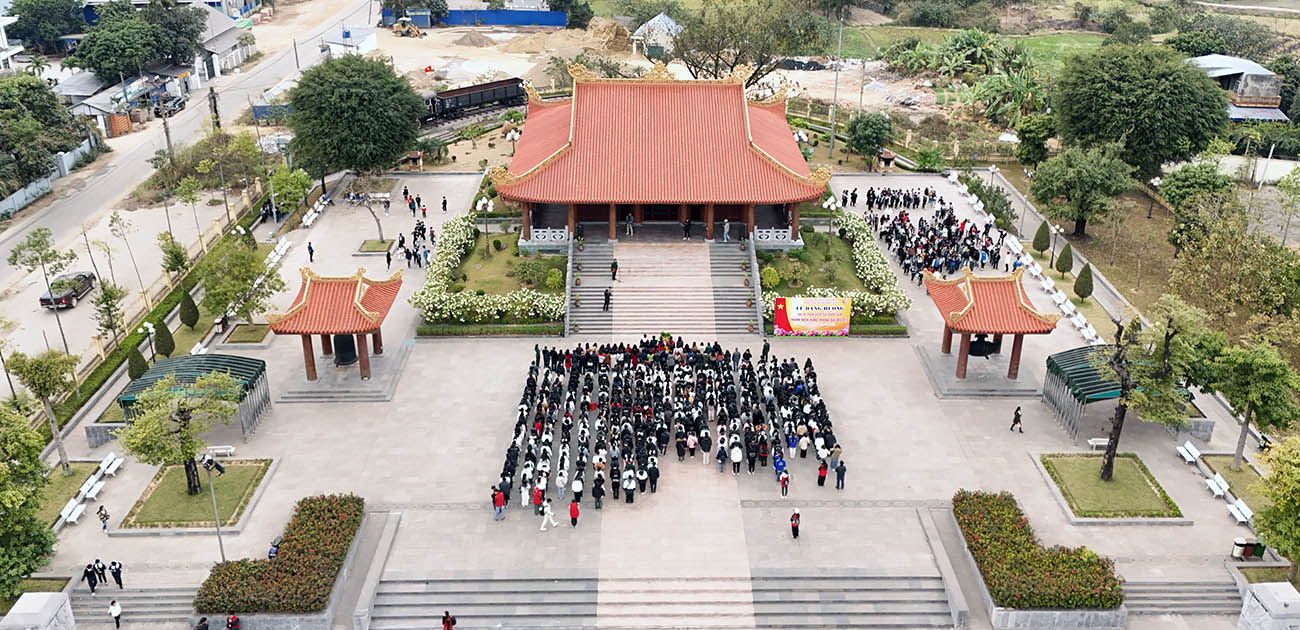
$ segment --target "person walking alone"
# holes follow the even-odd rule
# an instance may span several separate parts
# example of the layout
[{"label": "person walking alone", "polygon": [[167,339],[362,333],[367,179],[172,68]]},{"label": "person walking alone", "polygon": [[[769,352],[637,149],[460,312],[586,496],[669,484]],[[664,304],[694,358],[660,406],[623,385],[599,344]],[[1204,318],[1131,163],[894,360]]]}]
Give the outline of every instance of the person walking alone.
[{"label": "person walking alone", "polygon": [[542,522],[539,531],[546,531],[546,527],[548,520],[552,527],[558,527],[558,522],[555,521],[553,512],[551,499],[547,499],[543,505],[542,514]]},{"label": "person walking alone", "polygon": [[788,495],[788,491],[790,476],[789,472],[783,469],[778,478],[780,486],[781,496],[786,498]]},{"label": "person walking alone", "polygon": [[844,479],[846,468],[843,458],[841,459],[835,469],[836,477],[836,489],[840,490],[844,489]]},{"label": "person walking alone", "polygon": [[102,504],[97,511],[97,516],[101,522],[102,531],[107,532],[107,527],[110,516],[105,507]]},{"label": "person walking alone", "polygon": [[494,521],[504,520],[505,516],[504,514],[505,496],[503,492],[498,487],[493,486],[491,495],[494,512]]},{"label": "person walking alone", "polygon": [[634,216],[632,212],[628,212],[625,217],[625,224],[626,228],[625,233],[628,236],[634,236]]},{"label": "person walking alone", "polygon": [[1018,406],[1014,412],[1013,421],[1010,427],[1010,431],[1016,431],[1018,428],[1020,433],[1023,433],[1023,429],[1021,411],[1021,407]]},{"label": "person walking alone", "polygon": [[120,620],[122,613],[122,609],[116,600],[112,600],[108,608],[108,611],[115,624],[115,628],[120,628]]},{"label": "person walking alone", "polygon": [[683,240],[690,240],[691,223],[689,218],[682,221],[683,233]]},{"label": "person walking alone", "polygon": [[724,219],[722,227],[722,239],[724,243],[729,241],[729,236],[730,224],[729,219]]},{"label": "person walking alone", "polygon": [[314,248],[310,240],[307,245],[307,251],[309,255],[309,263],[314,262]]},{"label": "person walking alone", "polygon": [[571,522],[571,526],[576,528],[578,521],[580,512],[578,502],[575,500],[570,503],[569,514]]},{"label": "person walking alone", "polygon": [[617,278],[618,268],[618,263],[616,259],[612,259],[610,267],[611,275],[611,280],[616,282]]},{"label": "person walking alone", "polygon": [[612,290],[610,287],[606,287],[603,294],[603,302],[602,311],[609,311],[610,309],[612,298]]},{"label": "person walking alone", "polygon": [[447,209],[447,200],[445,196],[443,196],[441,202],[441,208],[443,213],[446,213]]},{"label": "person walking alone", "polygon": [[797,539],[799,538],[800,516],[799,508],[794,508],[793,512],[790,518],[790,525],[793,538]]},{"label": "person walking alone", "polygon": [[447,611],[445,610],[441,620],[442,630],[453,630],[456,623],[456,618]]}]

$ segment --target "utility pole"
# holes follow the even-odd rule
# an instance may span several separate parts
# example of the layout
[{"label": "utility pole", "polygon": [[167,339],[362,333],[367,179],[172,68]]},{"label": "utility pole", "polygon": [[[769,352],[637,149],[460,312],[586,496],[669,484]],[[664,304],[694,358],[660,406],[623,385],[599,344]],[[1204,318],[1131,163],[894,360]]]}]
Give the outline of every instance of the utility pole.
[{"label": "utility pole", "polygon": [[858,107],[858,112],[861,113],[863,106],[863,95],[865,86],[866,72],[865,68],[866,66],[866,58],[861,59],[862,65],[862,72],[860,80],[859,102]]},{"label": "utility pole", "polygon": [[219,112],[219,106],[217,96],[214,88],[210,86],[208,96],[208,102],[214,130],[221,130],[221,122]]},{"label": "utility pole", "polygon": [[833,159],[833,151],[835,143],[836,133],[836,107],[838,99],[838,83],[840,67],[842,60],[843,21],[840,21],[840,26],[838,38],[836,61],[836,68],[834,88],[834,96],[831,106],[830,135],[830,140],[828,144],[828,159]]},{"label": "utility pole", "polygon": [[295,61],[295,65],[296,69],[300,70],[301,68],[299,58],[298,50],[296,42],[296,38],[294,38],[292,42],[292,46],[294,54]]}]

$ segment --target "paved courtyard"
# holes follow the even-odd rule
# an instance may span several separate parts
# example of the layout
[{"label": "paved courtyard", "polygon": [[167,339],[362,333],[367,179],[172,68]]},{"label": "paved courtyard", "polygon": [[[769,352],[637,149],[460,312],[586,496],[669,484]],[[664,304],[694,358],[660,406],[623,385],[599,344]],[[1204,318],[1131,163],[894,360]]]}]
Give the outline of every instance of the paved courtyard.
[{"label": "paved courtyard", "polygon": [[[921,287],[905,287],[914,304],[904,316],[912,337],[900,339],[772,339],[772,350],[779,358],[812,357],[848,468],[845,490],[816,486],[815,460],[793,458],[790,497],[783,500],[769,468],[754,475],[719,473],[715,464],[665,458],[658,494],[641,495],[633,506],[611,500],[598,512],[585,499],[580,525],[538,533],[536,517],[512,502],[505,522],[493,522],[487,492],[500,470],[534,343],[603,342],[606,338],[410,340],[418,317],[405,301],[423,281],[423,272],[412,268],[384,328],[386,348],[415,344],[391,403],[277,404],[246,443],[235,426],[218,428],[209,442],[238,445],[238,457],[274,457],[280,464],[242,533],[224,540],[228,557],[264,557],[268,542],[281,532],[296,499],[313,493],[354,492],[365,497],[369,508],[404,513],[385,571],[388,576],[433,575],[441,570],[596,570],[601,576],[746,577],[756,570],[834,568],[935,572],[935,561],[915,508],[943,504],[959,487],[1015,493],[1045,544],[1087,545],[1114,560],[1125,579],[1225,578],[1224,560],[1234,537],[1247,536],[1174,451],[1175,441],[1164,428],[1132,420],[1125,428],[1122,450],[1137,452],[1194,526],[1072,527],[1033,462],[1037,453],[1085,450],[1068,439],[1039,399],[941,400],[934,395],[913,346],[939,343],[942,321]],[[50,570],[68,574],[94,557],[123,561],[133,584],[197,585],[217,556],[216,540],[206,536],[106,537],[89,521],[63,530]],[[290,289],[276,301],[286,307],[298,287],[297,268],[306,262],[305,241],[315,243],[317,273],[344,274],[366,265],[371,276],[384,276],[382,258],[352,257],[359,233],[370,239],[375,224],[363,209],[334,207],[309,231],[297,232],[283,272]],[[267,360],[273,396],[304,379],[299,341],[276,338],[269,348],[246,353]],[[131,461],[100,497],[117,522],[136,500],[156,469]],[[1042,380],[1046,355],[1084,343],[1066,322],[1052,335],[1026,338],[1022,371]],[[1228,618],[1130,618],[1133,628],[1228,628]],[[939,187],[949,199],[957,195],[941,177],[864,177],[856,186]],[[1202,408],[1220,421],[1208,451],[1228,451],[1236,432],[1216,403]],[[429,184],[431,191],[455,190],[454,209],[467,207],[478,177]],[[79,428],[67,444],[74,457],[101,457],[117,444],[89,450]],[[802,507],[802,538],[793,542],[787,525],[791,506]],[[720,339],[724,346],[760,349],[761,338],[748,336]],[[1015,407],[1023,407],[1025,433],[1006,430]],[[384,228],[409,229],[410,218],[394,209]],[[1046,294],[1034,287],[1026,291],[1042,311],[1051,306]],[[1099,428],[1110,408],[1092,409],[1089,419]],[[1081,442],[1101,429],[1081,432]]]}]

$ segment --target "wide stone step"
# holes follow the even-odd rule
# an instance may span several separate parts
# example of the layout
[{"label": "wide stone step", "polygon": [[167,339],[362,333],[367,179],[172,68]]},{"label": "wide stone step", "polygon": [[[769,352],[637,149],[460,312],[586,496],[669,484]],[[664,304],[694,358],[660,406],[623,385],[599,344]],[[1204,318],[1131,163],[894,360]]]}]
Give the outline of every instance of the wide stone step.
[{"label": "wide stone step", "polygon": [[1178,601],[1182,600],[1191,601],[1226,600],[1234,600],[1240,603],[1241,597],[1237,592],[1209,592],[1205,593],[1187,592],[1154,593],[1148,592],[1125,592],[1125,602],[1172,601]]},{"label": "wide stone step", "polygon": [[1147,608],[1141,607],[1127,607],[1129,614],[1152,615],[1239,615],[1241,611],[1241,605],[1235,606],[1211,607],[1194,606],[1156,607]]}]

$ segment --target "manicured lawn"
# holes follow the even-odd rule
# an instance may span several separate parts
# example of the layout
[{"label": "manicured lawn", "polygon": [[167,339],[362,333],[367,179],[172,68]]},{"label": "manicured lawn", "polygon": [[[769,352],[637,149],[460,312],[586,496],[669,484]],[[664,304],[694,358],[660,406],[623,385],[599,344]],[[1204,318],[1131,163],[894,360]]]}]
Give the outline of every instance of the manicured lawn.
[{"label": "manicured lawn", "polygon": [[[1273,582],[1284,582],[1288,581],[1289,568],[1285,567],[1246,567],[1239,569],[1250,583]],[[1300,588],[1300,575],[1298,575],[1296,580],[1292,580],[1292,584]]]},{"label": "manicured lawn", "polygon": [[1116,458],[1112,481],[1106,482],[1100,481],[1099,473],[1102,457],[1098,455],[1058,455],[1042,455],[1042,460],[1075,514],[1080,517],[1168,517],[1181,515],[1178,508],[1164,493],[1158,484],[1143,467],[1136,455],[1122,454]]},{"label": "manicured lawn", "polygon": [[[123,522],[122,527],[200,527],[212,525],[212,507],[205,471],[199,471],[204,488],[198,495],[186,495],[186,480],[183,466],[169,466],[160,470]],[[212,478],[218,506],[224,525],[232,525],[237,522],[269,466],[270,460],[230,460],[223,463],[227,472],[220,476],[214,474]]]},{"label": "manicured lawn", "polygon": [[[494,233],[487,236],[494,241],[500,240],[504,248],[499,251],[493,248],[489,257],[484,257],[485,239],[481,235],[473,249],[463,259],[456,273],[468,275],[464,290],[470,292],[481,290],[487,294],[504,294],[525,287],[514,271],[522,261],[529,260],[541,261],[546,273],[551,269],[558,269],[563,276],[567,263],[567,256],[538,254],[514,256],[513,252],[518,239],[518,233],[503,234]],[[564,293],[563,285],[557,290],[550,289],[540,282],[531,288],[547,293]],[[599,271],[587,269],[587,272]]]},{"label": "manicured lawn", "polygon": [[19,594],[12,598],[0,598],[0,616],[7,614],[23,593],[34,592],[58,592],[63,590],[68,580],[59,578],[28,578],[19,582]]},{"label": "manicured lawn", "polygon": [[1065,57],[1071,54],[1091,50],[1100,46],[1107,36],[1102,34],[1089,32],[1064,32],[1015,38],[1015,40],[1023,43],[1028,51],[1044,65],[1043,69],[1050,75],[1056,74],[1062,66]]},{"label": "manicured lawn", "polygon": [[61,468],[56,464],[48,478],[48,482],[44,489],[44,497],[41,506],[36,515],[39,522],[43,524],[51,525],[57,520],[59,513],[67,502],[76,495],[80,487],[97,467],[96,463],[71,462],[70,466],[72,471],[72,475],[64,475]]},{"label": "manicured lawn", "polygon": [[394,241],[390,240],[367,239],[363,241],[359,249],[360,252],[386,252],[391,248]]},{"label": "manicured lawn", "polygon": [[118,423],[124,421],[124,412],[120,406],[115,402],[107,407],[96,420],[97,423]]},{"label": "manicured lawn", "polygon": [[239,324],[234,328],[225,341],[227,343],[261,343],[265,338],[269,332],[269,326],[256,324]]},{"label": "manicured lawn", "polygon": [[264,260],[271,252],[274,248],[276,244],[275,242],[259,242],[256,243],[255,251],[258,258]]},{"label": "manicured lawn", "polygon": [[[1073,290],[1075,279],[1074,274],[1066,274],[1063,279],[1062,274],[1052,270],[1049,275],[1056,283],[1057,287],[1069,296],[1077,311],[1082,313],[1088,322],[1092,324],[1100,337],[1109,341],[1113,340],[1116,328],[1108,313],[1101,306],[1095,298],[1081,299],[1074,295]],[[1046,272],[1049,268],[1049,256],[1045,253],[1041,256],[1026,246],[1026,250],[1034,260],[1040,263]],[[1025,275],[1031,284],[1025,285],[1028,290],[1041,290],[1034,278]],[[1073,324],[1069,326],[1073,331]]]},{"label": "manicured lawn", "polygon": [[1211,456],[1207,455],[1202,458],[1210,468],[1222,475],[1229,484],[1232,494],[1243,500],[1254,512],[1258,512],[1270,505],[1270,501],[1254,492],[1250,487],[1261,478],[1259,474],[1244,459],[1240,470],[1232,471],[1231,466],[1233,457],[1219,455]]},{"label": "manicured lawn", "polygon": [[[771,263],[760,263],[760,267],[773,266],[781,275],[782,280],[775,290],[777,294],[788,297],[801,295],[807,289],[813,287],[837,288],[854,291],[866,291],[865,287],[856,275],[851,253],[850,243],[836,236],[830,234],[830,261],[826,260],[826,241],[828,234],[819,232],[809,233],[804,232],[802,236],[805,242],[804,259],[811,262],[803,263],[784,254],[777,254]],[[787,279],[790,268],[802,263],[808,268],[799,287],[791,286]]]},{"label": "manicured lawn", "polygon": [[211,330],[217,314],[209,312],[199,305],[199,317],[193,329],[179,322],[178,328],[172,333],[175,344],[175,356],[181,356],[187,354],[194,345],[204,339]]}]

